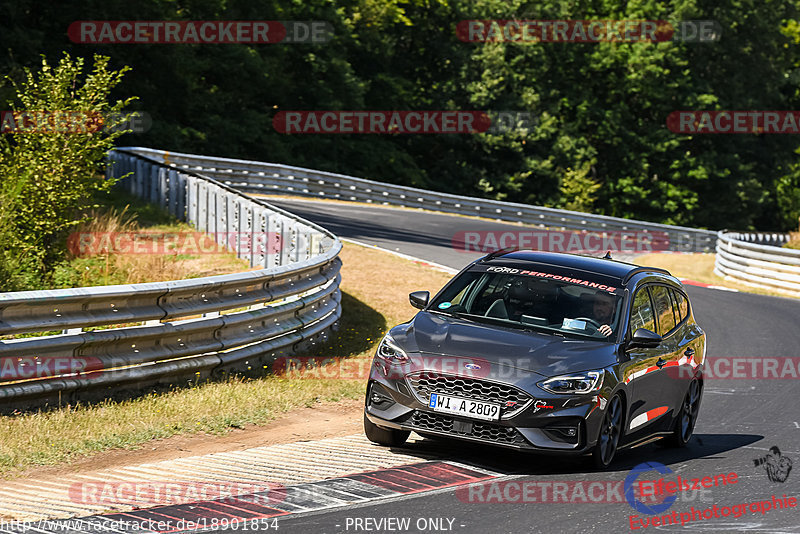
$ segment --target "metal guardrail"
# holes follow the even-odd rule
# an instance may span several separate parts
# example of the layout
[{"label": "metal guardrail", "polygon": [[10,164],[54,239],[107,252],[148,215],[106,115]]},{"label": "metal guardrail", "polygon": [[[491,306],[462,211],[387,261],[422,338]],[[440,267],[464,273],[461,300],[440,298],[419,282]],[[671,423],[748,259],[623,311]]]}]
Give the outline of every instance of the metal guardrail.
[{"label": "metal guardrail", "polygon": [[122,149],[109,154],[108,174],[118,178],[130,173],[120,184],[130,191],[169,210],[173,214],[201,230],[226,236],[233,232],[273,232],[280,237],[281,249],[274,254],[248,246],[237,250],[237,255],[260,269],[233,274],[166,282],[56,290],[0,293],[0,335],[63,330],[63,334],[0,340],[0,396],[2,411],[47,402],[70,402],[76,398],[98,397],[157,384],[168,384],[261,367],[280,356],[294,353],[325,339],[341,315],[339,281],[341,241],[325,229],[258,199],[251,198],[223,184],[191,172],[175,169]]},{"label": "metal guardrail", "polygon": [[718,275],[747,285],[764,288],[800,297],[800,250],[796,250],[774,246],[768,243],[787,243],[790,236],[782,234],[744,234],[719,232],[716,249],[717,253],[714,272]]},{"label": "metal guardrail", "polygon": [[255,193],[281,193],[427,209],[442,212],[485,217],[505,221],[511,221],[555,229],[582,230],[593,232],[650,232],[667,233],[669,240],[669,250],[707,252],[713,251],[717,232],[592,214],[461,196],[384,183],[338,174],[285,165],[178,153],[144,148],[127,148],[127,150],[155,159],[176,168],[191,170],[214,178],[239,190]]},{"label": "metal guardrail", "polygon": [[752,232],[738,232],[735,234],[737,240],[755,244],[766,245],[781,247],[791,240],[791,235],[784,233],[774,233]]},{"label": "metal guardrail", "polygon": [[155,283],[0,294],[0,335],[62,330],[63,334],[0,340],[0,396],[3,410],[44,402],[69,402],[86,394],[99,396],[187,379],[199,379],[258,367],[324,340],[341,315],[339,280],[341,242],[327,230],[238,190],[266,193],[278,190],[288,193],[423,208],[437,211],[482,216],[549,227],[593,231],[636,231],[668,233],[672,250],[709,250],[716,240],[717,260],[715,273],[749,284],[800,294],[800,252],[754,242],[785,243],[784,235],[727,234],[518,204],[463,197],[288,166],[131,148],[112,151],[108,171],[129,191],[159,205],[202,231],[216,235],[225,246],[228,234],[273,233],[280,236],[281,247],[274,254],[248,246],[235,252],[257,270],[228,275]]}]

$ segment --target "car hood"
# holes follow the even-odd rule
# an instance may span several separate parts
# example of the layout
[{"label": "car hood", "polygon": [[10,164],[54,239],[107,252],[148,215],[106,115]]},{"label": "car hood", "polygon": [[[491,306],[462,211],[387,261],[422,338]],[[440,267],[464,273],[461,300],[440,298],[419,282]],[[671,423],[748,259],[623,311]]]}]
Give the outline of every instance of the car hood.
[{"label": "car hood", "polygon": [[393,328],[390,333],[395,342],[410,355],[416,354],[460,358],[487,362],[493,367],[511,367],[534,372],[546,377],[585,370],[605,368],[617,362],[614,343],[588,339],[570,338],[469,321],[464,319],[421,311],[411,322]]}]

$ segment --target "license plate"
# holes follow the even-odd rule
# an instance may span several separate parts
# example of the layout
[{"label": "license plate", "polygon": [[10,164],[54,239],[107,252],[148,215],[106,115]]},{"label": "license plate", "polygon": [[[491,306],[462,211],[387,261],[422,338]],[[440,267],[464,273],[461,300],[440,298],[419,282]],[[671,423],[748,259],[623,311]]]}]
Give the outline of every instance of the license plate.
[{"label": "license plate", "polygon": [[432,393],[430,396],[429,405],[434,411],[484,420],[499,420],[500,416],[500,406],[496,404],[473,400],[447,395]]}]

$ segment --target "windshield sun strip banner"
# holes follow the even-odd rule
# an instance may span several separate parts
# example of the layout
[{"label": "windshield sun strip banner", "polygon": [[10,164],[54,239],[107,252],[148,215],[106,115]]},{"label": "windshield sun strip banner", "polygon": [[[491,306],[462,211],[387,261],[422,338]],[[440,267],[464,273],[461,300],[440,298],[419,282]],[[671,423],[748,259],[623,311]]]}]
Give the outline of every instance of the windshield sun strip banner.
[{"label": "windshield sun strip banner", "polygon": [[469,271],[476,272],[482,272],[536,277],[542,279],[550,279],[552,280],[604,291],[617,295],[622,293],[621,289],[608,283],[603,283],[596,280],[594,281],[563,274],[558,274],[514,267],[486,265],[475,265]]}]

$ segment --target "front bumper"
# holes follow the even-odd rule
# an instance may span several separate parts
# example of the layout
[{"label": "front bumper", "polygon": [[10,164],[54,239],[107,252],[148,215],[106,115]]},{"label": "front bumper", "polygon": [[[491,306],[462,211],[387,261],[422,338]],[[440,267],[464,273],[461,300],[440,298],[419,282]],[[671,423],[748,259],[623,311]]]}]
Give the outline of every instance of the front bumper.
[{"label": "front bumper", "polygon": [[[508,396],[510,387],[517,391],[517,404],[512,408],[503,408],[500,420],[488,421],[437,412],[428,406],[424,393],[420,392],[418,381],[397,373],[387,373],[381,362],[372,367],[365,403],[365,414],[370,421],[381,427],[412,431],[529,452],[575,455],[583,454],[594,448],[607,398],[602,390],[594,395],[552,395],[535,385],[542,377],[532,372],[517,372],[512,379],[496,380],[489,376],[475,379]],[[439,393],[454,394],[452,390]],[[460,383],[473,379],[461,379]],[[462,391],[455,393],[465,396]]]}]

